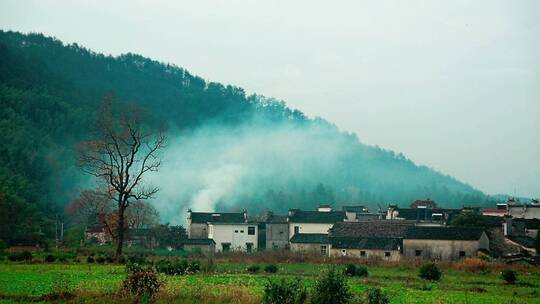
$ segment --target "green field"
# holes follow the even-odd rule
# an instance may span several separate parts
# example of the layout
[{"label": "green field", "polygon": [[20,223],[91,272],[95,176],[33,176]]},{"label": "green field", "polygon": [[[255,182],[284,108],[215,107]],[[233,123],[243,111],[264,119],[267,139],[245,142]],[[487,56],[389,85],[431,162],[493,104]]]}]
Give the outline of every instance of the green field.
[{"label": "green field", "polygon": [[[482,273],[444,268],[442,280],[436,283],[423,281],[417,277],[417,270],[415,266],[403,264],[395,267],[369,266],[370,277],[366,278],[350,278],[349,283],[351,288],[360,298],[368,287],[379,286],[391,297],[391,303],[540,303],[540,268],[524,268],[519,271],[518,282],[512,286],[501,281],[499,271],[495,269]],[[68,300],[54,300],[58,302],[80,303],[111,302],[127,302],[132,301],[117,293],[126,274],[125,266],[119,265],[73,264],[29,264],[5,263],[0,265],[0,303],[39,302],[52,301],[47,296],[59,288],[67,288],[76,296]],[[320,272],[329,266],[325,264],[309,264],[305,263],[279,264],[279,272],[273,275],[263,273],[251,274],[246,271],[247,264],[219,262],[211,273],[205,273],[181,276],[163,276],[167,284],[158,297],[158,303],[257,303],[261,301],[265,282],[273,276],[297,277],[302,279],[309,291]]]}]

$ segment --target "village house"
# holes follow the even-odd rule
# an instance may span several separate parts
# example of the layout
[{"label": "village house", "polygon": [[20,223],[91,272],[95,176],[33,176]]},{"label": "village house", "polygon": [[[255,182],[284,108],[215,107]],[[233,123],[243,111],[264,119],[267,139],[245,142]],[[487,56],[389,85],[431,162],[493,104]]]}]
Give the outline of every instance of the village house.
[{"label": "village house", "polygon": [[189,239],[204,239],[209,238],[208,229],[209,223],[242,223],[247,221],[247,211],[243,209],[243,212],[235,213],[204,212],[193,212],[190,208],[188,211],[187,224],[188,228],[187,231]]},{"label": "village house", "polygon": [[107,230],[105,226],[97,224],[86,228],[84,232],[84,237],[86,242],[95,243],[99,245],[103,245],[105,244],[112,243],[112,238],[110,234]]},{"label": "village house", "polygon": [[212,257],[214,254],[216,250],[215,246],[216,244],[214,240],[212,239],[188,239],[183,242],[183,249],[190,252],[195,253],[199,253],[203,255],[208,257]]},{"label": "village house", "polygon": [[449,260],[455,260],[466,257],[473,257],[478,255],[479,250],[489,251],[489,240],[483,229],[468,227],[431,227],[415,226],[407,229],[403,242],[403,254],[405,258],[412,259],[426,259]]},{"label": "village house", "polygon": [[481,214],[485,216],[494,216],[503,217],[507,215],[508,215],[508,207],[506,203],[498,203],[496,206],[496,208],[485,208],[481,209]]},{"label": "village house", "polygon": [[311,233],[307,234],[303,233],[297,233],[290,239],[290,247],[291,251],[325,256],[329,256],[329,239],[327,233]]},{"label": "village house", "polygon": [[350,222],[336,223],[330,231],[329,235],[330,249],[330,256],[337,257],[343,256],[354,257],[365,259],[378,259],[392,261],[399,261],[401,257],[402,245],[402,240],[407,230],[415,224],[409,221],[392,221],[378,220],[380,221],[358,222]]},{"label": "village house", "polygon": [[450,222],[455,217],[459,215],[462,211],[462,209],[433,208],[429,206],[437,206],[430,204],[417,204],[413,203],[413,208],[401,208],[396,205],[390,205],[387,209],[386,220],[405,220],[414,221],[421,225],[432,226],[443,226]]},{"label": "village house", "polygon": [[333,211],[331,207],[324,205],[319,207],[317,211],[304,211],[296,209],[290,209],[288,218],[289,228],[289,237],[292,239],[296,233],[309,234],[327,234],[330,228],[336,223],[345,221],[346,217],[345,211]]},{"label": "village house", "polygon": [[529,204],[518,204],[513,201],[509,201],[508,206],[508,215],[509,215],[515,218],[534,219],[540,219],[540,204],[538,200],[534,200]]},{"label": "village house", "polygon": [[342,209],[345,213],[346,216],[345,221],[352,222],[364,221],[377,220],[381,219],[381,215],[376,213],[370,213],[368,209],[364,206],[343,206]]},{"label": "village house", "polygon": [[265,244],[267,249],[285,249],[289,247],[289,224],[287,220],[287,216],[276,215],[269,213],[265,220]]}]

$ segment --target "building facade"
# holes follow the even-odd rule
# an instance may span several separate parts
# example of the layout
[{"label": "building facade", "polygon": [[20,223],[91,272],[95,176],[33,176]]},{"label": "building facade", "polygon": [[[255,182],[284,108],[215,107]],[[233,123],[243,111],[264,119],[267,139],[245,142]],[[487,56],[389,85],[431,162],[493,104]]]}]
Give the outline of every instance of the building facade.
[{"label": "building facade", "polygon": [[208,238],[213,239],[216,245],[216,251],[218,252],[241,251],[249,253],[253,252],[257,250],[258,239],[257,224],[255,223],[229,223],[217,222],[215,223],[209,223]]}]

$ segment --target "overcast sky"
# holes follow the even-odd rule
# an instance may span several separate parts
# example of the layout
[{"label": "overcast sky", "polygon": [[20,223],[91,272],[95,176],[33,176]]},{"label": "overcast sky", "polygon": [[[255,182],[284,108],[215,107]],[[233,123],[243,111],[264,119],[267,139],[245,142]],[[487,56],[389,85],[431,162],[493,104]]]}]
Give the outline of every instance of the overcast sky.
[{"label": "overcast sky", "polygon": [[469,183],[487,193],[513,193],[515,187],[518,195],[540,197],[540,1],[498,0],[474,1],[359,1],[237,0],[149,1],[45,1],[1,0],[0,5],[0,29],[27,32],[41,32],[68,42],[76,42],[96,51],[116,55],[127,52],[139,53],[157,60],[173,63],[207,79],[243,87],[249,93],[253,92],[282,99],[311,116],[320,116],[334,122],[340,129],[357,133],[363,142],[402,152],[417,163],[427,165]]}]

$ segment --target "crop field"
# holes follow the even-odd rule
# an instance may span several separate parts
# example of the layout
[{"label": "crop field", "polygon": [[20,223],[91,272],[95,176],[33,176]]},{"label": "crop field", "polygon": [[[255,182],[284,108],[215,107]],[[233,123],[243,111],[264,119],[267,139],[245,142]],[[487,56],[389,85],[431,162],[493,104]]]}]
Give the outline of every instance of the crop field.
[{"label": "crop field", "polygon": [[[392,266],[369,266],[369,277],[353,277],[348,279],[349,286],[359,299],[363,299],[366,289],[372,287],[381,287],[390,298],[391,303],[540,303],[540,269],[531,267],[518,267],[518,281],[514,284],[507,284],[500,278],[500,269],[494,268],[485,270],[481,272],[459,269],[455,267],[442,267],[443,273],[442,279],[437,282],[425,281],[419,278],[417,266],[404,264]],[[133,300],[119,292],[123,280],[126,276],[125,266],[113,264],[104,265],[81,263],[31,263],[0,263],[0,303],[53,302],[84,303],[132,302]],[[212,271],[180,276],[162,276],[166,284],[157,297],[157,303],[261,303],[266,282],[274,277],[284,277],[300,279],[309,292],[320,273],[331,266],[327,264],[295,263],[286,263],[278,264],[279,271],[275,274],[268,274],[261,270],[252,274],[245,269],[252,264],[224,262],[217,262]],[[58,291],[69,291],[70,297],[57,297]],[[344,265],[334,265],[342,268]]]}]

